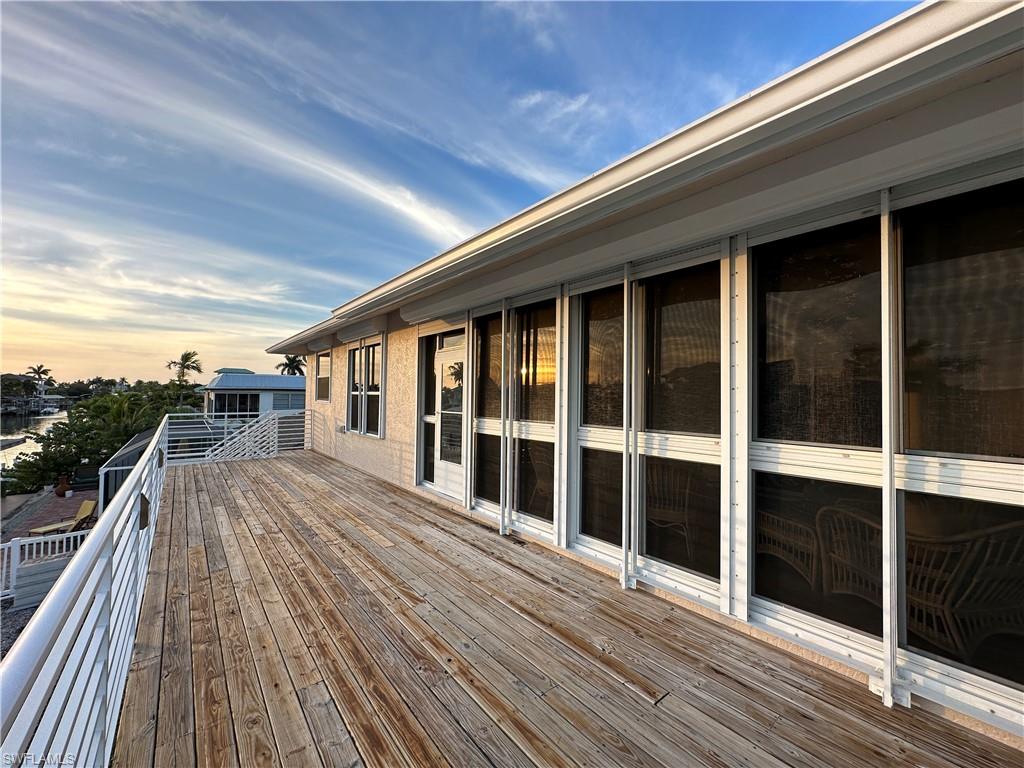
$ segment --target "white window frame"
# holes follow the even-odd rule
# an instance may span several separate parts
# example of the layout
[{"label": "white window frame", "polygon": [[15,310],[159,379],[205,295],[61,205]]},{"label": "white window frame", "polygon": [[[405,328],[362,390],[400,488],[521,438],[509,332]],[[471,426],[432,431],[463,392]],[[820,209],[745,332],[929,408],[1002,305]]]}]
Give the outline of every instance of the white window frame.
[{"label": "white window frame", "polygon": [[[315,357],[314,378],[313,386],[314,392],[314,400],[317,402],[331,402],[332,388],[333,384],[332,367],[332,350],[329,349],[325,351],[317,352]],[[322,378],[326,378],[328,382],[328,391],[326,399],[319,396],[319,383]],[[326,377],[321,375],[321,361],[326,359],[327,371]]]},{"label": "white window frame", "polygon": [[[507,390],[504,427],[506,437],[504,482],[505,490],[502,514],[506,529],[513,529],[554,544],[561,536],[559,527],[563,518],[563,496],[560,492],[563,474],[562,452],[563,448],[559,425],[564,423],[565,395],[563,382],[565,378],[562,357],[565,340],[565,316],[568,304],[560,286],[532,292],[508,301],[505,333],[507,360],[504,385]],[[543,301],[553,301],[555,306],[556,349],[555,413],[553,422],[534,422],[516,418],[517,399],[516,370],[515,359],[518,334],[518,309]],[[553,518],[551,522],[517,511],[516,444],[520,438],[553,444],[553,477]]]},{"label": "white window frame", "polygon": [[[472,476],[474,455],[472,440],[474,432],[474,382],[475,370],[473,349],[473,328],[469,320],[471,313],[465,313],[459,321],[444,320],[421,324],[418,329],[416,375],[416,439],[415,484],[450,500],[456,500],[468,510],[473,510],[476,506],[473,496],[473,480]],[[445,334],[462,333],[464,338],[462,346],[463,379],[461,487],[457,493],[444,488],[437,481],[437,456],[434,460],[435,480],[427,480],[424,475],[424,424],[433,424],[435,432],[435,451],[439,451],[441,413],[436,402],[434,414],[427,414],[422,378],[425,372],[424,342],[434,345],[435,355],[446,351],[438,347],[438,340]],[[437,397],[436,391],[430,396]]]},{"label": "white window frame", "polygon": [[[385,403],[387,367],[386,363],[387,343],[387,333],[381,333],[351,342],[345,347],[346,385],[345,420],[346,432],[376,439],[385,439]],[[369,393],[364,383],[367,368],[366,359],[373,347],[379,347],[380,369],[379,392]],[[378,397],[378,432],[369,432],[367,422],[367,405],[370,397]],[[357,396],[359,407],[358,419],[353,416],[352,396]]]}]

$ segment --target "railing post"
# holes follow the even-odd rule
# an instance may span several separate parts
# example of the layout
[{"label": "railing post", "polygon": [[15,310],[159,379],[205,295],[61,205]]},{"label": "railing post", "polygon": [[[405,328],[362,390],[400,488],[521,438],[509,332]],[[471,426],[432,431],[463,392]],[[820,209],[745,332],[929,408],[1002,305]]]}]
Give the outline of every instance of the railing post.
[{"label": "railing post", "polygon": [[10,570],[8,588],[13,595],[14,590],[16,585],[17,573],[21,558],[21,553],[22,537],[11,539],[10,545],[9,566]]},{"label": "railing post", "polygon": [[105,484],[106,470],[102,467],[99,471],[98,503],[96,515],[97,519],[103,514],[105,503]]}]

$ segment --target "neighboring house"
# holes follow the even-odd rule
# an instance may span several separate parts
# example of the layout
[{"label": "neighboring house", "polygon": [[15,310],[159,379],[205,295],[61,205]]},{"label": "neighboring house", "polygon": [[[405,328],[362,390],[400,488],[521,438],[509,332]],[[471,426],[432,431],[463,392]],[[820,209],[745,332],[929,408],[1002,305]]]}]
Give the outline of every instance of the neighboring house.
[{"label": "neighboring house", "polygon": [[[1024,185],[1021,10],[992,5],[936,4],[916,8],[341,306],[329,318],[267,350],[307,355],[314,449],[402,486],[440,498],[469,514],[616,572],[626,588],[642,582],[693,601],[711,614],[746,622],[859,674],[887,702],[924,701],[989,721],[990,707],[1020,714],[1024,667]],[[269,391],[227,374],[211,381],[210,394]],[[259,376],[250,380],[292,385],[296,378]]]},{"label": "neighboring house", "polygon": [[270,374],[255,374],[245,369],[219,369],[216,376],[206,385],[196,389],[203,397],[205,414],[257,415],[270,410],[297,410],[305,408],[305,377]]}]

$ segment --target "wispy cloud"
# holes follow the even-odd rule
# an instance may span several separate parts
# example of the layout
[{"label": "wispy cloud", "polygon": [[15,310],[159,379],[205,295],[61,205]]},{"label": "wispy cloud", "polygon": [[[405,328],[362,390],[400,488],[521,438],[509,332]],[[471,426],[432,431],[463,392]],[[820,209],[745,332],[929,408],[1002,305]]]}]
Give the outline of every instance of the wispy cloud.
[{"label": "wispy cloud", "polygon": [[490,5],[496,11],[508,16],[519,30],[527,34],[538,48],[548,52],[555,50],[557,30],[563,19],[562,12],[557,4],[550,2],[524,2],[520,0],[504,0]]},{"label": "wispy cloud", "polygon": [[37,139],[32,146],[34,150],[63,157],[90,162],[109,169],[123,168],[129,164],[129,160],[125,155],[115,154],[105,154],[94,151],[88,148],[61,141],[50,139]]},{"label": "wispy cloud", "polygon": [[138,126],[254,168],[351,199],[359,198],[399,218],[439,246],[451,245],[467,236],[475,229],[453,212],[431,202],[405,184],[383,178],[333,154],[324,151],[293,133],[262,121],[200,85],[185,82],[167,72],[85,44],[60,31],[59,25],[37,23],[35,19],[6,13],[4,32],[23,45],[20,56],[5,66],[4,78],[55,100],[100,114],[118,123]]},{"label": "wispy cloud", "polygon": [[[420,71],[416,63],[400,50],[377,48],[372,35],[356,39],[348,25],[338,25],[332,17],[318,18],[339,48],[352,47],[358,67],[340,66],[336,54],[279,27],[272,36],[258,35],[199,5],[140,4],[132,10],[169,28],[184,30],[198,41],[213,42],[237,55],[241,66],[249,67],[266,85],[300,99],[318,104],[346,118],[380,130],[397,133],[440,150],[465,163],[494,170],[522,180],[545,192],[571,182],[580,172],[555,149],[548,151],[531,138],[530,123],[520,121],[515,110],[506,108],[501,91],[496,92],[470,69],[436,55],[434,63],[449,68],[452,81],[436,79],[437,72]],[[542,19],[558,19],[557,7],[539,7],[533,11],[510,10],[538,28]],[[451,88],[460,81],[465,88]]]}]

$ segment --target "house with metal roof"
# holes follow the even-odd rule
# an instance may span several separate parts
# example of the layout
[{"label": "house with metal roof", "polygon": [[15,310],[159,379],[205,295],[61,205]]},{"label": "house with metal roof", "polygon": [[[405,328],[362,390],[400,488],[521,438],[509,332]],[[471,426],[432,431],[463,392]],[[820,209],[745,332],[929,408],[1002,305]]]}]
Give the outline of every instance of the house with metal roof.
[{"label": "house with metal roof", "polygon": [[204,403],[204,413],[216,415],[229,414],[240,416],[254,416],[272,410],[300,410],[305,408],[305,377],[273,374],[256,374],[246,369],[219,369],[209,383],[196,390],[202,394]]}]

